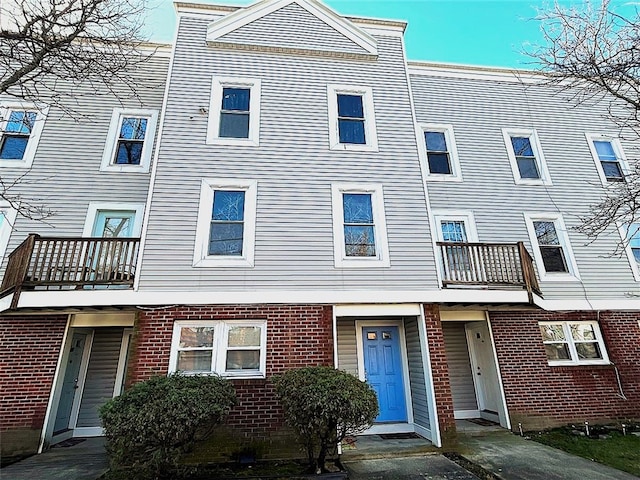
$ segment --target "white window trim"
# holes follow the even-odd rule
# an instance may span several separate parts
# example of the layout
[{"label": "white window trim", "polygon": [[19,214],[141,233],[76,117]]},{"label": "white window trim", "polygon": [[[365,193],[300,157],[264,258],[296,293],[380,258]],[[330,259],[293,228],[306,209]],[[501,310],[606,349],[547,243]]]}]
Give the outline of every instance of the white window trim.
[{"label": "white window trim", "polygon": [[[630,243],[631,235],[630,237],[629,233],[635,233],[635,230],[631,230],[634,224],[628,226],[618,223],[617,225],[624,247],[625,252],[627,256],[632,272],[635,281],[640,281],[640,265],[636,261]],[[640,229],[640,224],[636,222],[635,226],[636,224]]]},{"label": "white window trim", "polygon": [[630,171],[629,165],[625,154],[619,139],[617,136],[597,133],[584,133],[599,176],[603,186],[610,186],[613,182],[608,181],[604,171],[599,157],[595,148],[594,141],[606,141],[610,142],[619,161],[620,167],[623,175],[628,175]]},{"label": "white window trim", "polygon": [[[158,118],[158,111],[151,109],[140,109],[114,108],[112,113],[101,164],[100,171],[107,172],[122,172],[145,173],[149,172]],[[147,126],[139,165],[119,165],[113,163],[122,122],[125,117],[147,118]]]},{"label": "white window trim", "polygon": [[[502,133],[513,175],[515,184],[530,185],[552,185],[551,178],[548,170],[547,165],[537,133],[536,129],[512,128],[503,128]],[[536,159],[540,179],[525,179],[521,178],[511,139],[513,137],[528,137],[534,154]]]},{"label": "white window trim", "polygon": [[2,201],[0,204],[0,215],[4,215],[4,219],[0,228],[0,260],[3,259],[14,227],[17,214],[17,210],[11,206],[8,202]]},{"label": "white window trim", "polygon": [[[328,116],[329,126],[329,141],[331,150],[348,151],[363,151],[378,152],[378,144],[375,113],[372,87],[340,85],[330,84],[327,87]],[[363,111],[364,115],[366,144],[346,144],[340,143],[339,135],[337,94],[361,95],[363,100]]]},{"label": "white window trim", "polygon": [[21,110],[36,112],[36,119],[32,130],[22,159],[13,160],[9,159],[0,160],[0,168],[30,168],[32,165],[45,122],[49,109],[48,105],[29,102],[3,102],[0,106],[0,136],[4,131],[8,122],[10,111],[23,111]]},{"label": "white window trim", "polygon": [[91,237],[92,235],[96,217],[99,211],[135,211],[135,218],[132,233],[133,231],[133,238],[140,237],[142,228],[143,216],[145,205],[143,204],[127,203],[106,203],[90,202],[88,208],[82,235],[84,237]]},{"label": "white window trim", "polygon": [[[456,144],[453,125],[449,124],[419,124],[419,134],[418,143],[419,153],[425,166],[425,171],[427,175],[426,181],[450,181],[459,182],[463,181],[458,152]],[[425,137],[427,131],[444,133],[450,160],[451,174],[434,174],[430,172]]]},{"label": "white window trim", "polygon": [[[332,184],[332,204],[334,247],[334,264],[336,268],[369,268],[390,267],[390,262],[383,194],[383,188],[381,184]],[[344,226],[343,193],[350,193],[371,194],[371,200],[373,212],[376,252],[376,257],[351,257],[346,255],[344,232]]]},{"label": "white window trim", "polygon": [[[256,180],[222,179],[202,179],[194,253],[193,267],[254,267],[256,210],[257,204],[257,184]],[[214,194],[214,190],[245,190],[244,211],[243,256],[216,256],[208,254],[208,247]]]},{"label": "white window trim", "polygon": [[462,210],[453,210],[437,209],[431,211],[431,224],[432,238],[435,239],[433,244],[436,254],[436,262],[441,282],[444,275],[445,266],[443,264],[444,259],[440,253],[441,249],[437,246],[437,242],[443,242],[443,236],[440,224],[440,220],[455,221],[460,221],[464,222],[468,241],[472,243],[479,241],[478,238],[476,225],[474,215],[472,211]]},{"label": "white window trim", "polygon": [[[214,76],[212,79],[212,87],[210,100],[206,144],[224,145],[259,146],[260,117],[261,111],[261,80],[238,77],[218,77]],[[222,95],[225,87],[250,88],[249,116],[249,131],[248,138],[235,138],[219,137],[220,119],[222,103]]]},{"label": "white window trim", "polygon": [[[541,281],[554,282],[580,281],[580,277],[577,265],[571,245],[567,229],[562,216],[557,213],[523,213],[533,252],[533,254]],[[565,256],[565,259],[569,272],[553,272],[547,273],[545,268],[533,223],[535,221],[549,221],[554,223],[557,235]]]},{"label": "white window trim", "polygon": [[[548,360],[549,366],[558,366],[597,365],[601,365],[610,363],[602,335],[598,323],[594,321],[547,321],[543,322],[539,322],[539,326],[548,325],[562,325],[566,340],[570,350],[571,359],[567,360]],[[579,360],[578,356],[569,326],[576,324],[593,325],[595,336],[603,358],[599,359]]]},{"label": "white window trim", "polygon": [[[214,352],[216,356],[215,363],[216,367],[215,371],[209,372],[195,372],[190,374],[198,375],[217,374],[225,377],[232,378],[253,378],[257,379],[266,377],[266,356],[267,326],[266,320],[258,320],[251,319],[247,320],[227,320],[223,321],[209,320],[194,321],[190,320],[179,320],[174,322],[172,341],[169,363],[169,373],[177,371],[178,351],[180,336],[180,331],[182,327],[215,327],[214,342],[215,343]],[[245,372],[226,372],[225,367],[226,355],[228,344],[228,332],[230,327],[261,327],[260,352],[260,366],[258,371],[253,370],[249,370]],[[222,330],[221,335],[219,330],[221,327]]]}]

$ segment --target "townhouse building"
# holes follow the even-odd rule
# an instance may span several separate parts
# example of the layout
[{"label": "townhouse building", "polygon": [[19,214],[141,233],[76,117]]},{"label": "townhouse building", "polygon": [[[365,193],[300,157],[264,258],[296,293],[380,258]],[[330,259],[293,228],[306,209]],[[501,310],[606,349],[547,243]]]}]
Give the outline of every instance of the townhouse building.
[{"label": "townhouse building", "polygon": [[[97,407],[131,383],[175,371],[229,376],[240,399],[227,421],[239,439],[270,438],[286,432],[270,378],[288,368],[323,364],[345,370],[372,384],[378,395],[381,413],[367,434],[415,432],[440,446],[455,437],[455,418],[484,418],[511,429],[534,429],[575,421],[608,421],[640,417],[640,315],[637,229],[624,225],[591,242],[573,229],[606,187],[623,180],[639,148],[606,119],[608,102],[572,105],[569,93],[555,90],[538,76],[524,72],[410,62],[404,53],[404,22],[341,16],[316,0],[263,0],[245,8],[177,3],[178,29],[169,59],[162,48],[138,75],[148,87],[141,103],[121,106],[112,97],[85,103],[92,121],[75,123],[47,109],[4,103],[0,166],[3,179],[29,172],[15,187],[44,200],[57,213],[45,223],[25,220],[6,207],[0,238],[6,249],[1,292],[3,449],[12,454],[38,451],[66,437],[101,434]],[[612,255],[618,243],[629,236],[621,255]]]}]

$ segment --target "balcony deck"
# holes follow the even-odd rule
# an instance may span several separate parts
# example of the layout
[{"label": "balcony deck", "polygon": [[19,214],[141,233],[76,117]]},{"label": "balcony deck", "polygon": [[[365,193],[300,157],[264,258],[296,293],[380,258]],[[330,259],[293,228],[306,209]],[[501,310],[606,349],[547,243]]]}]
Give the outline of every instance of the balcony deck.
[{"label": "balcony deck", "polygon": [[21,291],[38,289],[47,290],[113,288],[132,288],[135,277],[135,269],[140,243],[140,238],[42,237],[36,234],[31,234],[9,256],[6,270],[0,289],[0,298],[13,293],[11,308],[16,309]]},{"label": "balcony deck", "polygon": [[444,288],[461,288],[478,286],[490,289],[508,289],[512,288],[523,289],[529,293],[530,299],[532,294],[542,295],[536,275],[532,258],[522,242],[509,244],[487,243],[469,243],[437,242],[442,269],[442,283]]}]

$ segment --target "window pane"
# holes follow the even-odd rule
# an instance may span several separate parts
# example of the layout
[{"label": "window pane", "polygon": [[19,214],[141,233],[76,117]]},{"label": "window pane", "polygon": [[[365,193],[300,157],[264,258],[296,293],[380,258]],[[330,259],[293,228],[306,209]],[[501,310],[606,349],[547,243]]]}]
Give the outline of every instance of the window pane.
[{"label": "window pane", "polygon": [[448,151],[444,132],[425,132],[425,137],[426,147],[428,151],[446,152]]},{"label": "window pane", "polygon": [[231,221],[244,221],[244,209],[245,191],[236,191],[216,190],[214,193],[214,201],[212,213],[212,220]]},{"label": "window pane", "polygon": [[339,119],[339,139],[340,143],[355,144],[366,144],[365,128],[363,120],[351,120]]},{"label": "window pane", "polygon": [[147,123],[147,118],[128,118],[123,118],[121,128],[120,134],[120,138],[125,139],[129,139],[144,140],[146,131]]},{"label": "window pane", "polygon": [[640,248],[637,248],[635,247],[631,249],[634,256],[636,262],[640,264]]},{"label": "window pane", "polygon": [[228,335],[228,347],[235,347],[260,346],[261,336],[261,327],[230,327]]},{"label": "window pane", "polygon": [[612,143],[608,141],[594,141],[593,143],[599,158],[602,161],[615,161],[617,158]]},{"label": "window pane", "polygon": [[616,179],[620,180],[624,177],[619,163],[616,161],[612,162],[605,161],[601,162],[601,163],[606,179]]},{"label": "window pane", "polygon": [[143,142],[137,141],[133,142],[127,141],[119,141],[115,160],[115,164],[139,165],[140,164],[143,145]]},{"label": "window pane", "polygon": [[429,171],[433,174],[451,174],[451,170],[449,161],[449,157],[448,153],[436,153],[428,152],[428,157]]},{"label": "window pane", "polygon": [[220,121],[219,136],[225,138],[249,138],[249,114],[221,113]]},{"label": "window pane", "polygon": [[565,341],[565,336],[564,331],[562,325],[558,324],[556,325],[540,325],[540,330],[542,335],[543,341]]},{"label": "window pane", "polygon": [[345,245],[346,255],[349,256],[364,256],[368,257],[376,255],[375,245],[374,226],[344,226]]},{"label": "window pane", "polygon": [[566,360],[570,359],[569,349],[567,344],[562,343],[560,344],[545,344],[545,349],[548,360]]},{"label": "window pane", "polygon": [[227,371],[238,370],[258,370],[260,367],[260,354],[259,350],[243,350],[237,351],[227,351],[226,369]]},{"label": "window pane", "polygon": [[570,327],[572,338],[577,341],[594,340],[596,339],[594,330],[593,325],[587,324],[571,324]]},{"label": "window pane", "polygon": [[131,223],[131,217],[110,217],[106,216],[104,220],[104,225],[103,230],[101,236],[107,238],[118,238],[130,236],[129,235]]},{"label": "window pane", "polygon": [[249,112],[250,98],[250,88],[236,88],[226,87],[223,88],[222,109],[225,110],[231,110]]},{"label": "window pane", "polygon": [[243,252],[243,223],[227,223],[223,222],[219,223],[211,223],[208,255],[224,255],[241,256]]},{"label": "window pane", "polygon": [[627,229],[627,238],[629,238],[629,245],[633,248],[640,248],[640,224],[631,224]]},{"label": "window pane", "polygon": [[199,372],[208,372],[212,371],[212,351],[179,351],[178,356],[177,369],[182,371]]},{"label": "window pane", "polygon": [[34,125],[36,117],[36,112],[16,111],[12,111],[9,118],[5,131],[12,133],[16,133],[26,135],[30,135]]},{"label": "window pane", "polygon": [[180,337],[179,348],[186,348],[209,347],[213,346],[214,333],[215,327],[182,327],[180,330]]},{"label": "window pane", "polygon": [[539,179],[540,177],[538,170],[537,163],[535,158],[517,158],[517,163],[521,179]]},{"label": "window pane", "polygon": [[364,119],[363,106],[363,100],[361,95],[357,95],[337,94],[338,108],[338,117],[345,117]]},{"label": "window pane", "polygon": [[598,345],[596,341],[591,343],[578,343],[575,345],[578,356],[578,359],[601,359],[603,358]]},{"label": "window pane", "polygon": [[537,221],[533,222],[536,235],[539,245],[560,245],[560,244],[555,227],[554,222],[550,221]]},{"label": "window pane", "polygon": [[463,221],[441,221],[442,236],[444,242],[467,242],[467,238],[466,233],[465,226]]},{"label": "window pane", "polygon": [[2,142],[2,146],[0,150],[0,159],[15,159],[19,160],[23,158],[28,142],[28,137],[18,136],[20,137],[13,137],[5,135],[5,136]]},{"label": "window pane", "polygon": [[371,194],[351,194],[345,193],[343,196],[344,223],[364,223],[373,224],[373,219]]},{"label": "window pane", "polygon": [[563,252],[562,247],[541,246],[540,249],[545,269],[548,272],[568,272],[568,269],[565,260]]},{"label": "window pane", "polygon": [[529,137],[511,137],[511,140],[514,151],[515,157],[524,156],[531,157],[535,157],[531,145]]}]

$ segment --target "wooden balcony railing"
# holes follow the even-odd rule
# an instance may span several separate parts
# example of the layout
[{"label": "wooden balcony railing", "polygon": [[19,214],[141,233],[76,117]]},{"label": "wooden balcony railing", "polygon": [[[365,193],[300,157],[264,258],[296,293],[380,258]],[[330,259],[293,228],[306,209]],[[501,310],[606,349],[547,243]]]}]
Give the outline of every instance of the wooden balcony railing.
[{"label": "wooden balcony railing", "polygon": [[442,281],[444,287],[481,286],[492,289],[509,288],[521,288],[527,291],[532,302],[532,293],[542,296],[535,272],[532,258],[522,242],[510,244],[437,242],[440,252],[440,258],[443,272]]},{"label": "wooden balcony railing", "polygon": [[31,234],[9,255],[7,266],[0,290],[0,297],[14,292],[11,308],[16,308],[21,291],[39,289],[46,290],[114,288],[132,288],[135,276],[135,268],[140,242],[140,238],[124,238],[42,237],[36,234]]}]

